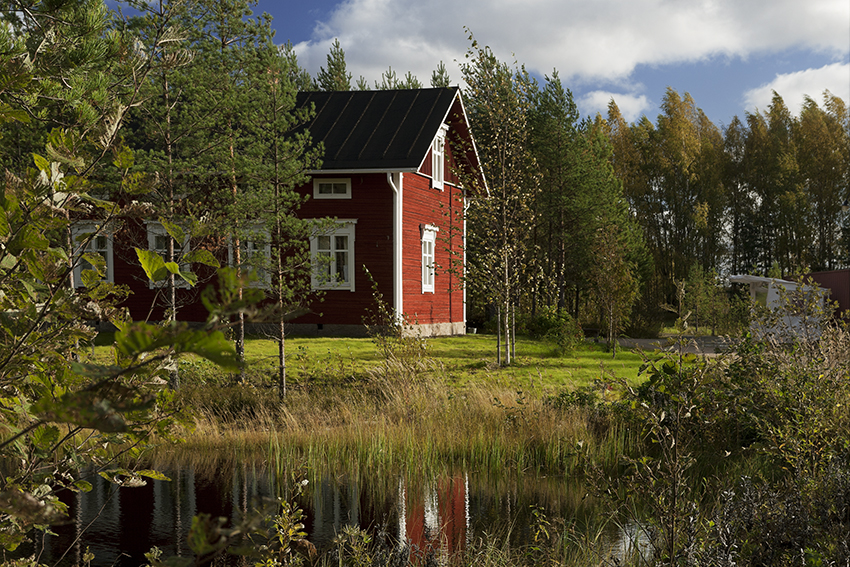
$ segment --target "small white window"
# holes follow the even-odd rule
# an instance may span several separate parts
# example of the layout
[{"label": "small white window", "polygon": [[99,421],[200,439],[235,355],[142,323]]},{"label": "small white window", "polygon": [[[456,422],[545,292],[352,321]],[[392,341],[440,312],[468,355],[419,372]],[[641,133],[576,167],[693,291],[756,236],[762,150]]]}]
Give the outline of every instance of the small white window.
[{"label": "small white window", "polygon": [[443,190],[445,178],[445,149],[447,126],[443,124],[434,139],[432,146],[432,186],[437,189]]},{"label": "small white window", "polygon": [[312,288],[327,290],[344,290],[355,291],[354,270],[355,220],[342,220],[336,222],[336,227],[323,230],[311,238],[311,256],[313,261]]},{"label": "small white window", "polygon": [[[271,275],[269,271],[271,256],[270,236],[268,231],[259,227],[240,241],[240,258],[242,268],[253,272],[256,276],[256,280],[251,283],[251,287],[269,288],[271,284]],[[236,255],[233,246],[233,238],[228,241],[228,265],[236,268]]]},{"label": "small white window", "polygon": [[348,178],[340,178],[338,179],[313,179],[314,191],[313,195],[315,199],[352,199],[351,188],[351,180]]},{"label": "small white window", "polygon": [[88,270],[96,270],[95,266],[86,259],[84,255],[89,254],[99,255],[103,258],[105,266],[105,277],[100,278],[102,282],[114,283],[113,254],[113,237],[108,228],[94,222],[80,222],[72,225],[72,235],[74,250],[74,262],[73,277],[75,287],[83,287],[82,272]]},{"label": "small white window", "polygon": [[[153,221],[146,222],[148,245],[148,249],[155,252],[161,256],[165,262],[169,262],[169,241],[173,240],[165,228],[161,223]],[[188,236],[186,236],[182,245],[174,241],[174,261],[178,263],[182,272],[188,272],[192,269],[189,263],[181,263],[181,259],[189,253],[190,249]],[[190,287],[189,283],[181,278],[175,277],[175,287],[186,288]],[[149,288],[162,287],[167,286],[167,280],[165,281],[149,282]]]},{"label": "small white window", "polygon": [[422,262],[421,266],[422,272],[422,293],[434,293],[435,289],[435,251],[436,235],[439,229],[432,225],[425,225],[421,227],[421,236]]}]

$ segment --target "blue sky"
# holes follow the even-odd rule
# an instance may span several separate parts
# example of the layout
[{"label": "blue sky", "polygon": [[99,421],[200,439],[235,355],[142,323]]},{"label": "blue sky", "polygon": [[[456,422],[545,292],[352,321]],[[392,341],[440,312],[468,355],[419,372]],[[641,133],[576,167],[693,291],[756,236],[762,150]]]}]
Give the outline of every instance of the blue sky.
[{"label": "blue sky", "polygon": [[347,65],[355,80],[363,75],[372,85],[390,65],[401,76],[410,71],[427,86],[432,71],[443,60],[454,82],[461,81],[457,61],[462,61],[469,45],[464,26],[469,27],[480,44],[489,46],[502,61],[524,64],[538,79],[558,68],[563,85],[572,90],[583,116],[603,112],[612,97],[628,120],[635,121],[644,113],[655,123],[661,101],[668,86],[683,94],[687,91],[718,127],[757,109],[765,110],[775,89],[795,115],[806,94],[820,103],[825,89],[850,103],[850,0],[508,0],[259,0],[255,12],[272,14],[278,42],[292,41],[302,65],[314,75],[325,63],[333,39],[338,38],[346,54]]}]

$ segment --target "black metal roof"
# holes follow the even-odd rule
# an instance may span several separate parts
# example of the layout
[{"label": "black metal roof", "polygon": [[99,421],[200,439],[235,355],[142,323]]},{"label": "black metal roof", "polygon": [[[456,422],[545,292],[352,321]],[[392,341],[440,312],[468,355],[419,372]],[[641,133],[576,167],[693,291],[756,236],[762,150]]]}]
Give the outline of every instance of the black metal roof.
[{"label": "black metal roof", "polygon": [[311,104],[315,107],[315,116],[303,127],[310,131],[313,143],[323,142],[325,151],[321,170],[417,170],[424,159],[442,123],[456,120],[448,116],[457,96],[458,87],[444,88],[397,90],[314,92],[300,92],[297,97],[297,106],[301,108]]}]

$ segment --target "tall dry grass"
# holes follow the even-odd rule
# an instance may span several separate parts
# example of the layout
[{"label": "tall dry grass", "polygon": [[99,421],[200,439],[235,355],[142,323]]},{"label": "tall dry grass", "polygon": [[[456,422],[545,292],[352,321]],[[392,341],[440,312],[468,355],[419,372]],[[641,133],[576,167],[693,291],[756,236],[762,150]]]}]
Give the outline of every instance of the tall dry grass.
[{"label": "tall dry grass", "polygon": [[507,386],[471,386],[460,389],[447,387],[437,379],[412,383],[378,378],[364,383],[291,391],[284,403],[278,403],[270,393],[242,386],[185,391],[186,403],[192,408],[194,427],[187,431],[179,452],[216,458],[234,454],[241,460],[260,460],[280,467],[307,466],[311,471],[335,473],[342,471],[364,474],[402,471],[436,473],[460,467],[494,474],[535,471],[550,474],[571,474],[586,461],[616,465],[620,455],[629,451],[635,440],[625,426],[607,409],[581,407],[559,408],[547,403],[543,393],[519,392]]}]

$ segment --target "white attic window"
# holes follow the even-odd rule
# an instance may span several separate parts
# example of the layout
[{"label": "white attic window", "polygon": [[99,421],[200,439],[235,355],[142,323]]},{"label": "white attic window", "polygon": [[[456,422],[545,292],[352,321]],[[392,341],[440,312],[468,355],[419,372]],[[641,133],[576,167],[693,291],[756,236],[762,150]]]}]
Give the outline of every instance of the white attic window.
[{"label": "white attic window", "polygon": [[445,124],[442,124],[432,144],[432,187],[443,191],[445,179],[445,151],[446,135],[449,127]]}]

